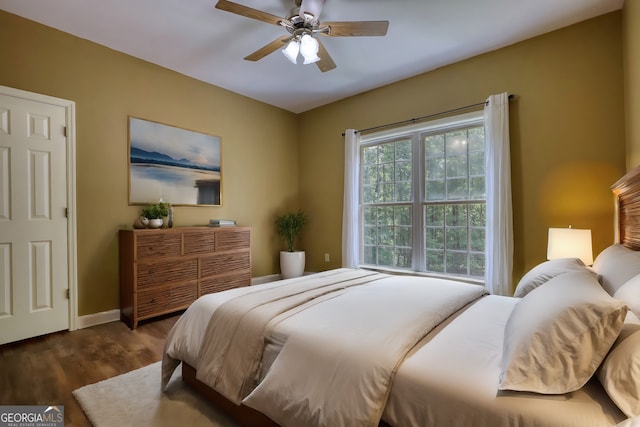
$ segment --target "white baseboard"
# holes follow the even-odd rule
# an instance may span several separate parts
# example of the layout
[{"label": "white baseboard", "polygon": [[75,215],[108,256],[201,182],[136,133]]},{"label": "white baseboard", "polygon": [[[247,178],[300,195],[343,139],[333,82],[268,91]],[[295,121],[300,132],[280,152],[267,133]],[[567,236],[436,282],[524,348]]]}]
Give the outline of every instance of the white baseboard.
[{"label": "white baseboard", "polygon": [[102,324],[120,320],[120,310],[118,309],[111,310],[87,315],[78,317],[76,323],[77,329],[81,329]]},{"label": "white baseboard", "polygon": [[280,274],[274,274],[272,275],[256,277],[255,277],[251,279],[251,285],[255,285],[265,283],[271,282],[273,281],[280,280],[281,278]]},{"label": "white baseboard", "polygon": [[[283,277],[279,274],[272,274],[272,275],[256,277],[252,278],[251,283],[251,285],[256,285],[275,281],[283,279],[281,278]],[[311,272],[305,271],[302,275],[307,275],[317,273],[315,272]]]}]

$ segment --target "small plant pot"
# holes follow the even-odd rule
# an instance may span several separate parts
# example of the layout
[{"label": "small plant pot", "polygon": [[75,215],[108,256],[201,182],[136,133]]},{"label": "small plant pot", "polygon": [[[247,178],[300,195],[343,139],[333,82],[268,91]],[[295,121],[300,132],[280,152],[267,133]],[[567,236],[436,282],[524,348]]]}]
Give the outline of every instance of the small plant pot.
[{"label": "small plant pot", "polygon": [[287,251],[280,251],[280,265],[282,278],[285,279],[297,277],[304,275],[305,261],[305,251],[295,251],[291,252]]},{"label": "small plant pot", "polygon": [[163,226],[163,218],[158,218],[154,219],[149,219],[148,227],[151,228],[155,229],[160,228]]}]

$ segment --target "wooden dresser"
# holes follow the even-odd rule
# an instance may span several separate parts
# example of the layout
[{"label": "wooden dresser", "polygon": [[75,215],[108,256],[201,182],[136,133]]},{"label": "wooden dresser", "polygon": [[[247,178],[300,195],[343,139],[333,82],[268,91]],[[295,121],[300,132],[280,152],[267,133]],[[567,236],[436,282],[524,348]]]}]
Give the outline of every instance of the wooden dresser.
[{"label": "wooden dresser", "polygon": [[251,277],[250,227],[180,227],[169,229],[119,230],[120,294],[121,320],[129,325],[130,329],[136,329],[138,321],[185,309],[201,295],[237,287],[250,285]]}]

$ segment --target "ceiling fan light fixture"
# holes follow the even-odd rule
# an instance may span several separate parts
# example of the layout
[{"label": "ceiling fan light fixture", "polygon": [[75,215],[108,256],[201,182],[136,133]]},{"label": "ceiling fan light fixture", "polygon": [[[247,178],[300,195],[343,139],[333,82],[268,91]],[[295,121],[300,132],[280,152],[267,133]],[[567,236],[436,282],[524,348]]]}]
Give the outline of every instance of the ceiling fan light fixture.
[{"label": "ceiling fan light fixture", "polygon": [[[230,0],[217,0],[215,8],[284,28],[290,35],[284,35],[274,40],[248,55],[244,59],[250,61],[257,61],[278,50],[282,50],[284,54],[292,63],[296,64],[298,55],[302,54],[305,64],[316,63],[320,71],[324,73],[337,67],[325,46],[313,37],[319,35],[330,37],[383,36],[387,34],[389,21],[351,21],[319,22],[326,0],[292,0],[294,5],[288,16],[282,17],[234,2]],[[305,40],[304,48],[301,43],[303,36]]]},{"label": "ceiling fan light fixture", "polygon": [[304,34],[301,38],[300,43],[300,53],[304,58],[304,64],[309,64],[314,63],[320,60],[317,54],[319,50],[319,44],[317,40],[308,34]]},{"label": "ceiling fan light fixture", "polygon": [[298,53],[300,52],[300,43],[296,40],[291,40],[287,45],[286,47],[282,49],[282,53],[293,63],[296,64],[297,62]]},{"label": "ceiling fan light fixture", "polygon": [[304,59],[303,64],[307,65],[308,64],[312,64],[320,60],[321,58],[316,55],[314,56],[308,57],[304,57]]}]

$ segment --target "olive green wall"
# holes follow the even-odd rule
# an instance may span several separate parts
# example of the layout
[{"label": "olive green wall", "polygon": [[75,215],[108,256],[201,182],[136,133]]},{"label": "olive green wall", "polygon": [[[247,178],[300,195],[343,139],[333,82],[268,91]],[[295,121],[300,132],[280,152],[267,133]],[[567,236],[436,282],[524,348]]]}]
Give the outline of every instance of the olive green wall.
[{"label": "olive green wall", "polygon": [[625,88],[626,136],[627,146],[627,170],[640,165],[640,0],[626,0],[623,9],[623,45]]},{"label": "olive green wall", "polygon": [[[514,218],[514,280],[518,280],[524,272],[546,258],[547,231],[549,227],[592,228],[594,255],[613,242],[613,203],[610,187],[625,171],[622,51],[621,42],[621,12],[615,12],[451,65],[301,114],[300,121],[302,133],[299,151],[301,204],[310,216],[309,226],[304,236],[304,247],[307,251],[307,270],[320,270],[338,266],[341,262],[342,189],[343,183],[343,131],[347,128],[361,129],[443,111],[485,100],[489,95],[506,91],[517,95],[510,108],[510,124]],[[331,262],[325,263],[323,253],[330,253]]]},{"label": "olive green wall", "polygon": [[140,211],[140,206],[128,206],[127,135],[128,115],[220,136],[222,143],[222,207],[175,207],[175,225],[207,224],[210,218],[234,218],[239,224],[252,226],[252,256],[254,277],[279,272],[277,257],[280,244],[273,227],[274,216],[288,205],[296,207],[298,193],[297,136],[289,130],[297,128],[297,115],[213,86],[19,17],[0,11],[0,39],[10,42],[4,44],[0,69],[0,85],[7,86],[76,101],[78,269],[79,316],[119,308],[117,229],[131,226]]}]

